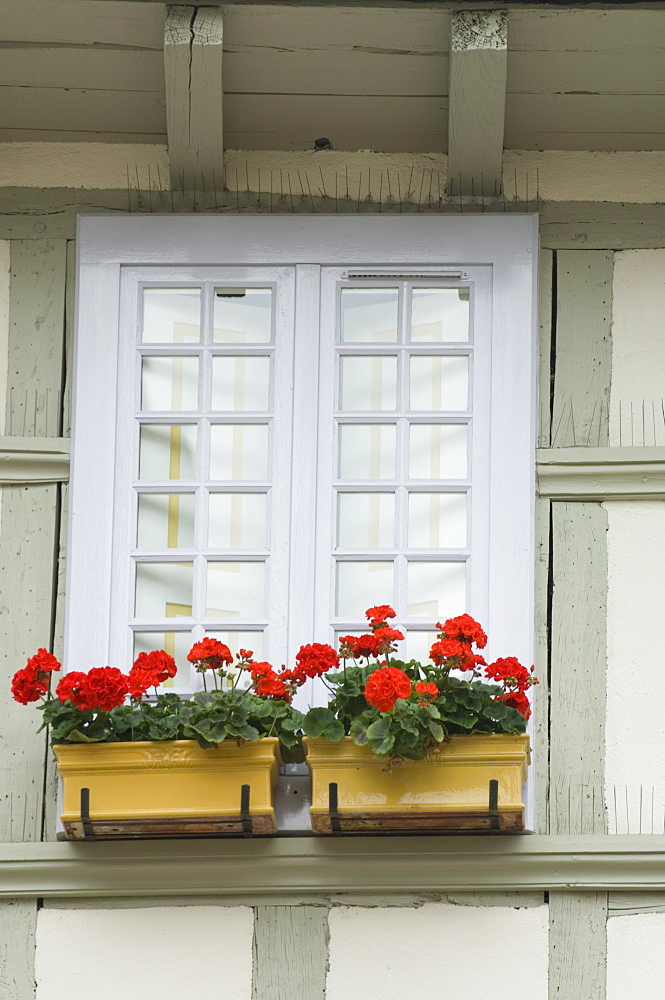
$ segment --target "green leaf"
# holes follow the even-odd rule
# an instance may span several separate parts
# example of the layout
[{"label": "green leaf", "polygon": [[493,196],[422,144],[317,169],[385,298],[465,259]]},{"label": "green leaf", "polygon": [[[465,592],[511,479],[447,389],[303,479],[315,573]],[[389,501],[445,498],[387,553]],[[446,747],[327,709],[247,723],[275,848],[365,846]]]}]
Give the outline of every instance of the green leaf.
[{"label": "green leaf", "polygon": [[322,707],[317,707],[309,710],[304,717],[303,728],[306,735],[311,738],[319,738],[324,736],[326,732],[336,721],[334,714],[330,709]]},{"label": "green leaf", "polygon": [[439,723],[432,721],[429,725],[429,729],[430,733],[434,739],[438,742],[443,742],[445,735],[443,727]]}]

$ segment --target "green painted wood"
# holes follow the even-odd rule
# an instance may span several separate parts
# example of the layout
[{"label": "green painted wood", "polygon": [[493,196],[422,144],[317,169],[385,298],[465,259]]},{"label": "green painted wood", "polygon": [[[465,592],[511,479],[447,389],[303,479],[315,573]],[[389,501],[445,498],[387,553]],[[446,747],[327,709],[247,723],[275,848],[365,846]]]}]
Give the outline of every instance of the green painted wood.
[{"label": "green painted wood", "polygon": [[553,539],[552,543],[553,583],[551,637],[550,732],[550,832],[554,834],[597,834],[606,832],[607,824],[604,796],[604,752],[606,677],[607,512],[600,504],[559,502],[552,505]]},{"label": "green painted wood", "polygon": [[608,895],[608,917],[657,912],[661,913],[665,912],[665,894],[661,892],[646,892],[642,891],[624,892],[611,891]]},{"label": "green painted wood", "polygon": [[606,1000],[606,986],[607,941],[606,937],[607,905],[607,892],[575,892],[550,892],[549,903],[550,930],[549,939],[549,1000]]},{"label": "green painted wood", "polygon": [[0,997],[4,1000],[33,1000],[35,993],[34,965],[36,914],[36,901],[5,898],[0,901]]},{"label": "green painted wood", "polygon": [[587,446],[600,446],[608,443],[608,415],[611,363],[611,314],[613,267],[612,252],[568,250],[557,253],[556,366],[554,377],[554,402],[552,420],[551,442],[554,447]]},{"label": "green painted wood", "polygon": [[534,657],[535,675],[539,682],[532,690],[533,718],[533,747],[531,776],[534,792],[534,833],[545,834],[549,831],[549,678],[550,660],[549,637],[549,589],[551,506],[548,500],[537,500],[535,507],[535,591],[534,626],[535,644]]},{"label": "green painted wood", "polygon": [[325,1000],[325,989],[328,958],[328,908],[320,906],[285,906],[256,906],[255,914],[253,952],[252,1000],[320,1000]]},{"label": "green painted wood", "polygon": [[536,457],[538,492],[541,497],[568,501],[645,500],[665,498],[665,446],[632,447],[566,448],[538,449]]},{"label": "green painted wood", "polygon": [[442,894],[559,891],[634,891],[637,884],[645,890],[665,892],[665,836],[585,835],[569,836],[441,837],[289,837],[255,840],[169,840],[84,843],[0,843],[0,898],[52,897],[73,899],[80,897],[127,897],[160,898],[208,896],[252,900],[278,897],[293,904],[331,894],[355,900],[436,897]]},{"label": "green painted wood", "polygon": [[61,438],[44,438],[9,436],[0,438],[0,485],[19,485],[35,483],[52,483],[68,479],[70,456],[68,440]]},{"label": "green painted wood", "polygon": [[538,366],[538,441],[540,447],[548,447],[550,443],[551,405],[551,390],[553,377],[551,351],[552,303],[553,271],[555,264],[553,251],[549,249],[542,249],[539,256],[538,297],[539,361]]}]

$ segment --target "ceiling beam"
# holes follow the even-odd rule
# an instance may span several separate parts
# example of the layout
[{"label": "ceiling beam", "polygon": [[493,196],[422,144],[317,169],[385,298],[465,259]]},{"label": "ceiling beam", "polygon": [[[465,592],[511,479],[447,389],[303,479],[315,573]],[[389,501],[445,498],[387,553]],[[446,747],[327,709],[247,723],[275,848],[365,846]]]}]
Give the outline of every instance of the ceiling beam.
[{"label": "ceiling beam", "polygon": [[504,10],[480,11],[454,11],[451,17],[451,44],[449,82],[448,157],[448,195],[496,196],[500,195],[505,112],[507,57],[507,14]]},{"label": "ceiling beam", "polygon": [[[224,5],[265,5],[293,7],[298,6],[355,7],[368,9],[395,8],[434,8],[451,10],[470,9],[492,9],[496,7],[496,0],[427,0],[224,0]],[[665,8],[665,0],[530,0],[502,0],[502,7],[527,10],[552,9],[640,9],[656,10]],[[129,2],[160,4],[164,6],[164,0],[129,0]],[[95,2],[104,2],[117,4],[119,0],[95,0]],[[205,6],[223,6],[209,2]]]},{"label": "ceiling beam", "polygon": [[168,149],[172,190],[212,192],[223,188],[223,164],[222,9],[217,7],[169,6],[166,13],[164,49]]}]

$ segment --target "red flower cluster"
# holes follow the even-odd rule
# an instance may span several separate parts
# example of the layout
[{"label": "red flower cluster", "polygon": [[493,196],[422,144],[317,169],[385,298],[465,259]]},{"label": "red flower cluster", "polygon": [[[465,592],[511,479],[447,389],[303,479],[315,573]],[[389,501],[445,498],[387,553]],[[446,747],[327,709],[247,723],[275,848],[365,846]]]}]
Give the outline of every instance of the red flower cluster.
[{"label": "red flower cluster", "polygon": [[475,671],[477,666],[485,666],[485,660],[481,655],[473,652],[471,646],[475,643],[480,649],[486,645],[487,637],[480,625],[470,616],[465,614],[446,621],[443,625],[438,621],[439,639],[431,646],[430,657],[434,664],[440,667],[465,671]]},{"label": "red flower cluster", "polygon": [[514,657],[500,658],[486,667],[485,674],[488,679],[502,683],[508,690],[496,698],[516,709],[527,719],[532,715],[528,698],[525,693],[529,687],[537,683],[536,679],[532,677],[534,667],[528,668],[524,666]]},{"label": "red flower cluster", "polygon": [[100,711],[109,711],[123,704],[129,691],[128,678],[117,668],[105,666],[91,669],[87,673],[75,671],[66,674],[59,683],[56,689],[56,695],[61,702],[69,700],[78,708],[85,710]]},{"label": "red flower cluster", "polygon": [[385,625],[388,618],[392,618],[396,617],[395,611],[389,605],[382,605],[369,608],[365,613],[370,624],[373,629],[379,628]]},{"label": "red flower cluster", "polygon": [[129,693],[135,698],[139,698],[151,687],[157,687],[169,678],[174,677],[177,671],[175,660],[163,650],[148,652],[143,652],[138,655],[129,673],[128,678]]},{"label": "red flower cluster", "polygon": [[306,679],[320,676],[329,670],[339,665],[339,655],[330,645],[317,643],[302,646],[296,656],[296,667],[293,673],[295,677],[302,676],[302,682]]},{"label": "red flower cluster", "polygon": [[218,640],[206,636],[200,641],[194,644],[187,656],[188,661],[195,664],[197,671],[201,672],[207,669],[220,670],[233,663],[233,657],[228,647]]},{"label": "red flower cluster", "polygon": [[279,676],[270,663],[266,661],[251,663],[249,668],[256,694],[281,700],[290,701],[292,694],[285,682],[285,675],[291,672],[283,671]]},{"label": "red flower cluster", "polygon": [[485,648],[487,641],[487,637],[481,626],[469,614],[464,614],[445,621],[443,625],[437,622],[437,628],[440,628],[445,637],[451,639],[457,639],[462,642],[468,644],[475,644],[480,649]]},{"label": "red flower cluster", "polygon": [[13,699],[22,704],[27,704],[37,700],[48,692],[51,673],[60,670],[61,664],[55,657],[44,648],[40,648],[35,655],[28,659],[25,667],[16,672],[12,680],[11,688]]},{"label": "red flower cluster", "polygon": [[439,692],[435,683],[419,682],[415,684],[415,692],[422,695],[429,695],[433,697],[437,696]]},{"label": "red flower cluster", "polygon": [[374,671],[369,677],[365,686],[364,694],[367,701],[382,712],[391,711],[399,698],[408,698],[412,691],[411,681],[405,672],[395,667],[385,667]]}]

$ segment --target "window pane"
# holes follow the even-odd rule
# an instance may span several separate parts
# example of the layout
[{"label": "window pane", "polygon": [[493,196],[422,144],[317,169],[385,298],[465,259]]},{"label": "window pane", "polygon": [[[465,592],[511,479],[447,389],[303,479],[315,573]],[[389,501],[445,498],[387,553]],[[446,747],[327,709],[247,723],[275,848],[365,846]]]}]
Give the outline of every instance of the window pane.
[{"label": "window pane", "polygon": [[177,548],[192,547],[194,543],[194,522],[195,498],[193,494],[140,494],[138,498],[137,539],[137,548],[150,549]]},{"label": "window pane", "polygon": [[261,618],[265,616],[265,562],[209,562],[207,568],[207,584],[206,617],[213,618]]},{"label": "window pane", "polygon": [[466,546],[467,524],[467,501],[466,494],[410,493],[409,501],[408,546],[419,548],[462,548]]},{"label": "window pane", "polygon": [[391,548],[395,543],[395,494],[375,493],[339,493],[338,498],[337,539],[338,546],[349,548]]},{"label": "window pane", "polygon": [[422,663],[427,663],[430,659],[429,653],[432,645],[437,639],[437,632],[432,632],[411,630],[406,632],[406,660],[415,659]]},{"label": "window pane", "polygon": [[139,618],[169,618],[192,617],[193,563],[154,563],[137,563],[136,569],[135,616]]},{"label": "window pane", "polygon": [[469,288],[463,288],[419,288],[412,291],[411,340],[422,342],[450,342],[469,341]]},{"label": "window pane", "polygon": [[250,494],[211,494],[209,498],[209,516],[208,543],[211,548],[240,549],[266,548],[267,543],[267,494]]},{"label": "window pane", "polygon": [[410,410],[442,411],[465,411],[468,407],[468,357],[454,357],[426,356],[410,358]]},{"label": "window pane", "polygon": [[341,290],[341,341],[348,342],[392,343],[397,341],[398,305],[398,290],[387,288],[347,288]]},{"label": "window pane", "polygon": [[377,605],[393,603],[393,587],[394,565],[392,561],[355,562],[341,562],[337,564],[336,611],[338,617],[350,619],[362,619],[367,608]]},{"label": "window pane", "polygon": [[393,479],[395,475],[396,431],[395,424],[377,425],[340,425],[339,430],[339,466],[341,479]]},{"label": "window pane", "polygon": [[197,409],[198,393],[198,357],[144,357],[142,361],[141,406],[142,411],[191,411]]},{"label": "window pane", "polygon": [[340,409],[345,410],[365,410],[380,411],[396,409],[396,395],[397,361],[396,357],[342,357],[340,361]]},{"label": "window pane", "polygon": [[219,640],[227,645],[235,657],[236,654],[241,648],[252,652],[254,660],[259,661],[263,659],[264,636],[262,631],[206,631],[206,635]]},{"label": "window pane", "polygon": [[271,292],[269,288],[260,289],[256,288],[246,289],[216,288],[214,294],[213,341],[234,344],[250,343],[268,343],[271,339]]},{"label": "window pane", "polygon": [[447,618],[464,612],[466,598],[466,564],[450,562],[441,563],[429,562],[409,562],[407,572],[407,613],[409,617]]},{"label": "window pane", "polygon": [[175,658],[178,669],[178,674],[175,679],[170,678],[161,686],[166,688],[173,687],[174,683],[185,684],[189,681],[190,667],[186,657],[194,642],[190,631],[183,632],[134,632],[134,659],[142,652],[149,652],[162,649]]},{"label": "window pane", "polygon": [[410,451],[409,474],[412,479],[465,479],[467,475],[467,425],[425,425],[415,424],[410,426]]},{"label": "window pane", "polygon": [[220,424],[211,426],[210,461],[210,480],[265,481],[268,477],[268,452],[269,430],[266,424],[249,424],[241,425]]},{"label": "window pane", "polygon": [[165,289],[145,288],[143,294],[143,321],[142,342],[147,343],[197,343],[200,339],[200,290],[196,288],[171,288]]},{"label": "window pane", "polygon": [[270,359],[266,357],[226,356],[213,358],[212,375],[212,409],[226,411],[265,411],[269,409],[269,393]]},{"label": "window pane", "polygon": [[139,479],[144,480],[191,480],[195,478],[196,459],[197,425],[166,425],[142,424],[140,430]]}]

